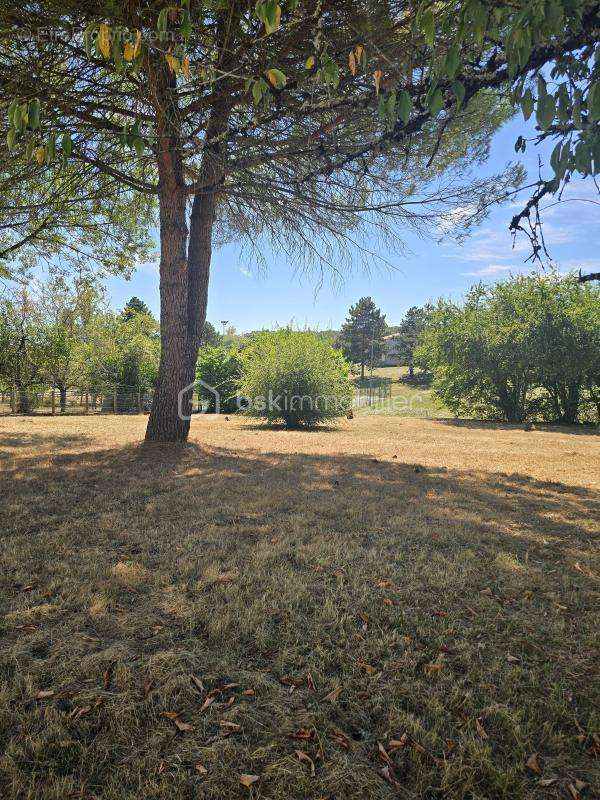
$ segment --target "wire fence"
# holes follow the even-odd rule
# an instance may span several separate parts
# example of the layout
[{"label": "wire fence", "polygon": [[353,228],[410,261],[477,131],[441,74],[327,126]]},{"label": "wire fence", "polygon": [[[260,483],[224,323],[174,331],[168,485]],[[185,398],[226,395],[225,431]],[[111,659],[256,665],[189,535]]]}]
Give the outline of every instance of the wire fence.
[{"label": "wire fence", "polygon": [[47,386],[21,387],[8,387],[0,388],[0,414],[39,414],[43,415],[101,413],[136,414],[149,413],[154,392],[153,388],[113,385],[97,387],[75,387],[63,388]]},{"label": "wire fence", "polygon": [[[65,388],[37,385],[26,387],[6,386],[0,388],[0,414],[31,414],[35,415],[80,414],[140,414],[149,413],[155,388],[118,385],[109,385],[89,387],[71,387]],[[355,393],[352,405],[356,408],[372,406],[391,397],[392,387],[392,378],[367,377],[355,381]],[[192,412],[197,413],[205,409],[206,402],[194,391]]]},{"label": "wire fence", "polygon": [[353,402],[353,407],[359,407],[370,406],[378,402],[391,398],[392,386],[392,379],[390,378],[375,376],[371,376],[359,379],[355,383],[355,396]]}]

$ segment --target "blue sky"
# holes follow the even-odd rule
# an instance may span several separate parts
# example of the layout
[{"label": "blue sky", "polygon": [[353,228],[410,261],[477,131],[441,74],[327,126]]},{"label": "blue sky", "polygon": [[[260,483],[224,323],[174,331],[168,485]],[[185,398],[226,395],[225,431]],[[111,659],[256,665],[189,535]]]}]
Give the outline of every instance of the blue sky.
[{"label": "blue sky", "polygon": [[[321,329],[340,327],[351,304],[363,295],[370,295],[386,315],[388,324],[398,324],[407,308],[443,296],[459,299],[470,286],[480,280],[494,282],[513,274],[530,272],[535,268],[524,262],[530,252],[525,238],[518,239],[514,250],[507,226],[520,203],[516,202],[495,208],[483,224],[460,246],[449,240],[440,242],[398,231],[408,246],[403,255],[378,249],[393,268],[371,268],[370,273],[359,267],[347,272],[343,283],[326,277],[319,287],[316,274],[298,273],[288,264],[267,251],[263,254],[267,266],[261,266],[244,256],[238,246],[228,245],[213,252],[213,258],[207,318],[220,328],[220,320],[226,320],[240,332],[290,324]],[[592,181],[575,181],[562,196],[568,201],[548,208],[543,215],[545,237],[556,266],[565,271],[581,268],[585,270],[599,270],[597,206],[593,201],[599,199]],[[514,142],[523,129],[523,119],[517,116],[494,136],[489,161],[480,169],[485,175],[500,171],[508,161],[522,160],[533,180],[538,174],[538,156],[547,157],[549,153],[529,145],[525,155],[514,153]],[[120,309],[133,294],[142,298],[158,317],[159,307],[159,280],[157,262],[142,264],[132,279],[112,278],[107,283],[112,306]]]}]

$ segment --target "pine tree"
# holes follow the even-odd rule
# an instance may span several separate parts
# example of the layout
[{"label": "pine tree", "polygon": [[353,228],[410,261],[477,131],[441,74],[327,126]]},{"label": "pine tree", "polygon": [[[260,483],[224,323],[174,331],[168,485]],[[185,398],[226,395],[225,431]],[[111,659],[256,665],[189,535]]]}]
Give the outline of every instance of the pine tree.
[{"label": "pine tree", "polygon": [[343,325],[338,342],[345,356],[350,362],[360,365],[361,379],[364,379],[366,363],[372,363],[380,356],[382,340],[387,331],[385,317],[375,305],[371,297],[363,297],[355,305],[351,306],[348,317]]}]

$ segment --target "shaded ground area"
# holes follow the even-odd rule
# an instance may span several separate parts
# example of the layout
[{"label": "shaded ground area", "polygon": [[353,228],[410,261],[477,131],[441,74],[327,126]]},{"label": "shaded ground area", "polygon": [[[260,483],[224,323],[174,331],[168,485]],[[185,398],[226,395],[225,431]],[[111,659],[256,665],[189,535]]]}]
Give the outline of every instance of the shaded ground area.
[{"label": "shaded ground area", "polygon": [[[598,791],[598,548],[600,436],[547,430],[527,432],[508,426],[460,427],[440,421],[362,418],[343,422],[339,430],[317,433],[259,429],[239,419],[194,419],[192,443],[185,447],[139,446],[145,418],[0,420],[2,548],[0,571],[0,795],[12,798],[292,798],[526,798],[593,797]],[[239,780],[243,774],[259,776],[249,790]]]}]

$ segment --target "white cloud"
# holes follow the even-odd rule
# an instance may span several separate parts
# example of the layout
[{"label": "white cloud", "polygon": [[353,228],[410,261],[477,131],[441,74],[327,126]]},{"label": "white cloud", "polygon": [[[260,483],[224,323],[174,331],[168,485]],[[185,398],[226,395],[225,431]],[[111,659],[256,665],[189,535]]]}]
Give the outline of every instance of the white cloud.
[{"label": "white cloud", "polygon": [[137,262],[135,266],[136,271],[152,275],[157,275],[159,272],[159,267],[160,263],[158,259],[154,260],[143,261]]},{"label": "white cloud", "polygon": [[514,269],[513,265],[499,264],[490,264],[477,270],[460,273],[464,276],[469,276],[480,277],[491,276],[510,271],[510,270]]},{"label": "white cloud", "polygon": [[440,219],[439,226],[440,230],[444,233],[451,230],[465,220],[470,216],[475,213],[476,207],[467,205],[458,207],[447,213],[442,215]]}]

